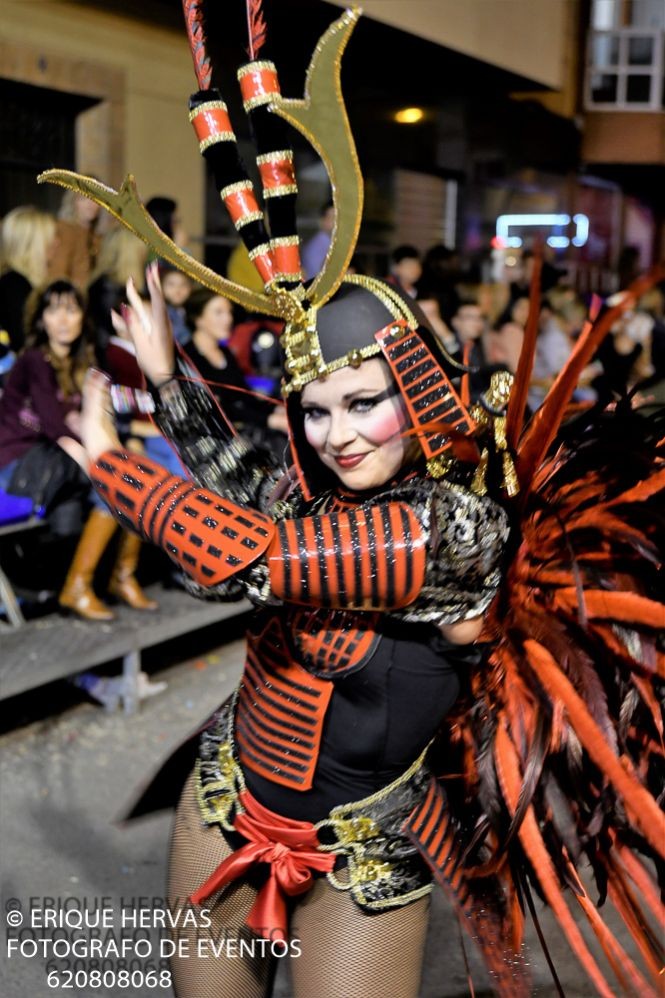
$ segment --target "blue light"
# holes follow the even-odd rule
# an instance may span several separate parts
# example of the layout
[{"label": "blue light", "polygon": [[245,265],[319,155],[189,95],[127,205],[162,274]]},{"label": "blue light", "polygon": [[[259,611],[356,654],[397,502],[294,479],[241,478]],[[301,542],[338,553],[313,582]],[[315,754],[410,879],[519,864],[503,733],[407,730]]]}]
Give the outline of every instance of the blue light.
[{"label": "blue light", "polygon": [[575,235],[572,240],[573,245],[578,246],[582,246],[587,242],[589,234],[589,220],[587,216],[583,214],[577,214],[573,216],[573,220],[576,224],[577,230]]},{"label": "blue light", "polygon": [[[582,214],[577,214],[571,218],[569,214],[547,213],[533,213],[531,214],[509,214],[498,216],[496,223],[496,235],[507,247],[517,248],[523,245],[522,237],[508,234],[511,228],[526,228],[531,227],[560,229],[565,228],[574,222],[577,228],[571,243],[576,246],[583,246],[587,241],[589,233],[589,220],[587,216]],[[559,235],[552,235],[547,240],[548,244],[554,248],[565,248],[569,246],[571,241],[567,237]]]},{"label": "blue light", "polygon": [[570,245],[570,241],[568,237],[562,236],[550,236],[547,240],[547,244],[553,248],[566,248]]}]

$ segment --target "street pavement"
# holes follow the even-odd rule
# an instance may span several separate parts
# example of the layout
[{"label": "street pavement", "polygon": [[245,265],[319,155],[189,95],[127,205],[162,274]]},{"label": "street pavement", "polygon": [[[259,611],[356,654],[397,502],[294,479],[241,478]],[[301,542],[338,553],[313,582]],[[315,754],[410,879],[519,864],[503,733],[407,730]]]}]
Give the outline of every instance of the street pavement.
[{"label": "street pavement", "polygon": [[[51,713],[23,700],[21,709],[29,723],[4,722],[9,728],[0,738],[0,766],[1,910],[6,920],[16,898],[26,919],[37,898],[55,898],[55,908],[75,906],[74,898],[91,909],[112,907],[115,927],[121,908],[158,906],[165,893],[165,872],[171,816],[165,812],[122,827],[114,821],[130,797],[173,746],[195,729],[233,689],[242,668],[243,642],[238,640],[161,669],[153,662],[153,679],[168,681],[167,691],[143,703],[137,715],[110,714],[90,702],[81,702],[76,692],[60,694]],[[459,928],[439,890],[434,892],[421,998],[450,998],[470,994]],[[172,995],[169,987],[48,987],[47,970],[56,968],[60,985],[66,984],[63,960],[50,964],[40,955],[5,955],[0,969],[0,994],[5,998],[44,998],[56,994],[71,998]],[[547,912],[541,920],[567,998],[586,998],[595,992],[574,962]],[[545,996],[557,994],[533,930],[527,931],[527,957],[533,973],[534,994]],[[470,941],[464,946],[477,996],[490,994],[489,985]],[[287,960],[282,960],[273,998],[291,998]],[[386,980],[385,995],[390,998],[392,985]],[[40,935],[57,937],[53,927]],[[15,937],[19,929],[4,929]]]}]

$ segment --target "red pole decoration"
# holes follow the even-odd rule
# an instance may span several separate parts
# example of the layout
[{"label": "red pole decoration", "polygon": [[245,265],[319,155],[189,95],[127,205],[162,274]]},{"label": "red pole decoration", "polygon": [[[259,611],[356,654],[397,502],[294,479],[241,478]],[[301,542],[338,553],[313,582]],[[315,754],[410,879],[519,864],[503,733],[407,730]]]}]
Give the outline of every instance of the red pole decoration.
[{"label": "red pole decoration", "polygon": [[256,159],[260,174],[262,183],[264,199],[268,198],[297,193],[292,150],[281,150],[275,152],[259,155]]},{"label": "red pole decoration", "polygon": [[219,193],[224,202],[235,227],[238,231],[246,225],[263,218],[263,214],[259,207],[253,190],[253,186],[250,180],[246,180],[229,185]]},{"label": "red pole decoration", "polygon": [[277,270],[276,280],[297,281],[302,279],[298,236],[280,237],[270,241]]},{"label": "red pole decoration", "polygon": [[273,62],[265,61],[248,63],[237,71],[245,113],[257,107],[271,102],[275,96],[280,96],[280,90],[276,68]]},{"label": "red pole decoration", "polygon": [[201,154],[213,144],[225,141],[235,142],[236,140],[225,103],[220,100],[212,100],[197,106],[189,115],[199,142],[199,146]]},{"label": "red pole decoration", "polygon": [[507,410],[506,425],[506,437],[509,448],[515,451],[522,428],[528,393],[534,364],[539,321],[542,259],[542,246],[538,246],[534,254],[534,265],[530,284],[529,309],[522,348]]}]

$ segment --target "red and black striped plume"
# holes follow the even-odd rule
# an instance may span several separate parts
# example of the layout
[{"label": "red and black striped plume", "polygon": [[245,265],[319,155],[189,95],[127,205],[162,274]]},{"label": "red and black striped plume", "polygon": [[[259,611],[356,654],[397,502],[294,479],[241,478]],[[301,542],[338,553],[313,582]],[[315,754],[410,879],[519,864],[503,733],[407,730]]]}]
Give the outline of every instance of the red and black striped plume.
[{"label": "red and black striped plume", "polygon": [[249,118],[257,151],[256,161],[261,178],[264,199],[271,235],[270,245],[276,265],[276,280],[288,286],[298,285],[302,279],[295,207],[297,191],[292,150],[288,141],[287,127],[282,119],[268,111],[268,106],[280,93],[277,71],[273,61],[259,59],[259,54],[267,39],[267,28],[261,0],[246,0],[249,41],[248,52],[250,61],[239,69],[238,76],[245,110]]},{"label": "red and black striped plume", "polygon": [[255,195],[252,182],[238,153],[237,140],[230,121],[227,107],[220,92],[211,86],[212,68],[206,52],[203,0],[183,0],[183,6],[192,55],[200,90],[189,99],[190,118],[197,136],[201,153],[211,165],[217,187],[233,222],[247,248],[253,262],[266,286],[276,282],[277,268],[265,224],[263,212],[260,208]]}]

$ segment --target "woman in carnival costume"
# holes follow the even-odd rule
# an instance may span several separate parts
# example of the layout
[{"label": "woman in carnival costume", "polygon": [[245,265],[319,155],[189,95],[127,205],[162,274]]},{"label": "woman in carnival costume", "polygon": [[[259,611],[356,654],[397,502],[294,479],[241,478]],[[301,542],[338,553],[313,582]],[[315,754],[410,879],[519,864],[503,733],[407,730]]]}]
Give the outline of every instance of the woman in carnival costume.
[{"label": "woman in carnival costume", "polygon": [[[536,331],[535,308],[514,385],[500,377],[474,412],[467,411],[465,376],[441,352],[416,306],[377,279],[343,276],[357,240],[363,187],[339,87],[339,60],[358,15],[347,11],[318,42],[302,102],[281,98],[274,64],[256,58],[266,33],[260,10],[250,4],[250,63],[238,71],[245,107],[252,121],[267,218],[240,163],[225,104],[212,86],[199,2],[184,4],[200,90],[190,101],[190,118],[232,217],[266,286],[263,295],[225,281],[184,254],[153,226],[129,177],[120,192],[61,170],[45,175],[102,203],[167,260],[246,309],[286,319],[284,386],[294,464],[284,476],[236,434],[209,392],[175,351],[155,270],[148,270],[152,317],[132,292],[130,326],[141,365],[153,389],[157,421],[193,478],[189,482],[119,448],[99,377],[89,385],[83,433],[92,480],[120,522],[163,547],[192,578],[192,588],[229,600],[246,594],[256,605],[241,685],[202,731],[194,769],[180,799],[173,840],[169,895],[209,908],[216,940],[246,923],[251,938],[298,940],[300,956],[291,962],[295,995],[417,995],[432,880],[445,888],[461,921],[482,952],[498,995],[530,993],[522,949],[524,911],[533,909],[532,890],[548,902],[580,963],[601,996],[615,993],[569,911],[579,904],[622,991],[656,996],[663,949],[649,919],[663,916],[650,868],[636,852],[661,865],[665,825],[651,788],[662,788],[662,657],[656,644],[664,607],[655,598],[658,561],[654,500],[665,483],[657,426],[621,405],[612,425],[585,417],[555,437],[579,374],[618,312],[589,324],[536,417],[522,429]],[[309,287],[301,283],[294,210],[296,184],[282,120],[303,132],[327,165],[335,195],[336,227],[325,267]],[[275,960],[248,952],[241,958],[174,960],[175,993],[185,996],[266,995]],[[633,935],[642,965],[626,953],[602,920],[581,879],[587,865]]]}]

